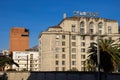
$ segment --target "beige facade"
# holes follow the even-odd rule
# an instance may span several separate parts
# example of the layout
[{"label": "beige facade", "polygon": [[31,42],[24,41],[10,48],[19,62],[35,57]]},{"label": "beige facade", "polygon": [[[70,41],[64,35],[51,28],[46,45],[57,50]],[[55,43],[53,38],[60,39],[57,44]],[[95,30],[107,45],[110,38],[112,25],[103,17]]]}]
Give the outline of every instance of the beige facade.
[{"label": "beige facade", "polygon": [[100,38],[110,38],[115,39],[119,38],[118,29],[118,21],[114,20],[112,20],[101,18],[86,17],[78,16],[79,17],[74,16],[72,17],[65,18],[57,25],[59,26],[53,26],[48,28],[48,30],[41,33],[39,39],[40,60],[40,70],[43,71],[67,71],[74,68],[78,69],[80,71],[84,71],[86,67],[85,65],[85,61],[87,58],[87,52],[89,45],[90,47],[91,42],[95,42],[97,41],[98,33],[99,31]]}]

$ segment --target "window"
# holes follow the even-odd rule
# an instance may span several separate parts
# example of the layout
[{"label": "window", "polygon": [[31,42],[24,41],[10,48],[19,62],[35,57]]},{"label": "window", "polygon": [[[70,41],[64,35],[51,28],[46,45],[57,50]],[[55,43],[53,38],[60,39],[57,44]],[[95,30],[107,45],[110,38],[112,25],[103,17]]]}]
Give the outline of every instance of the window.
[{"label": "window", "polygon": [[85,61],[81,61],[81,65],[85,66]]},{"label": "window", "polygon": [[94,36],[90,36],[90,40],[94,40]]},{"label": "window", "polygon": [[36,67],[39,65],[35,64]]},{"label": "window", "polygon": [[65,65],[65,61],[62,61],[62,65]]},{"label": "window", "polygon": [[76,59],[76,54],[72,54],[72,59]]},{"label": "window", "polygon": [[30,54],[30,57],[33,57],[33,54]]},{"label": "window", "polygon": [[72,61],[72,65],[76,65],[76,61]]},{"label": "window", "polygon": [[65,35],[62,35],[62,39],[65,39]]},{"label": "window", "polygon": [[56,35],[56,39],[59,39],[60,36],[58,35]]},{"label": "window", "polygon": [[33,62],[33,60],[30,60],[31,65]]},{"label": "window", "polygon": [[103,24],[101,21],[98,25],[98,30],[99,34],[102,34],[102,30]]},{"label": "window", "polygon": [[62,46],[65,46],[65,41],[62,41]]},{"label": "window", "polygon": [[95,28],[94,27],[94,23],[92,22],[90,22],[89,27],[91,29]]},{"label": "window", "polygon": [[76,46],[76,42],[72,42],[72,46]]},{"label": "window", "polygon": [[59,71],[59,67],[56,67],[55,70],[58,71]]},{"label": "window", "polygon": [[35,62],[38,62],[36,59]]},{"label": "window", "polygon": [[80,33],[83,34],[84,34],[84,30],[85,32],[84,27],[84,23],[83,20],[80,24]]},{"label": "window", "polygon": [[102,34],[102,30],[99,30],[99,34]]},{"label": "window", "polygon": [[81,42],[81,46],[85,46],[85,42]]},{"label": "window", "polygon": [[108,26],[108,34],[112,33],[112,31],[111,26]]},{"label": "window", "polygon": [[85,32],[84,28],[81,28],[80,30],[80,34],[84,34]]},{"label": "window", "polygon": [[60,45],[59,44],[59,41],[56,41],[56,46]]},{"label": "window", "polygon": [[92,34],[94,33],[94,23],[92,22],[90,22],[89,27],[90,31],[89,29],[91,35]]},{"label": "window", "polygon": [[30,35],[25,34],[21,34],[22,37],[26,37]]},{"label": "window", "polygon": [[76,36],[72,36],[72,40],[76,40]]},{"label": "window", "polygon": [[72,48],[72,53],[76,53],[76,48]]},{"label": "window", "polygon": [[99,30],[101,27],[102,29],[103,24],[101,21],[98,25]]},{"label": "window", "polygon": [[83,20],[80,24],[80,28],[84,28],[84,23]]},{"label": "window", "polygon": [[33,65],[30,65],[30,67],[33,67]]},{"label": "window", "polygon": [[65,67],[62,67],[62,71],[65,71]]},{"label": "window", "polygon": [[35,68],[36,71],[39,69]]},{"label": "window", "polygon": [[111,39],[112,41],[112,37],[108,37],[110,41]]},{"label": "window", "polygon": [[81,67],[81,71],[85,71],[85,67]]},{"label": "window", "polygon": [[81,55],[81,59],[85,59],[85,55]]},{"label": "window", "polygon": [[59,63],[59,61],[56,61],[55,64],[58,65]]},{"label": "window", "polygon": [[55,48],[55,51],[58,52],[59,52],[59,48]]},{"label": "window", "polygon": [[62,54],[62,59],[65,59],[66,55],[64,54]]},{"label": "window", "polygon": [[81,36],[81,40],[85,40],[85,36]]},{"label": "window", "polygon": [[62,48],[62,52],[65,52],[65,48]]},{"label": "window", "polygon": [[72,32],[75,32],[75,25],[72,25]]},{"label": "window", "polygon": [[93,34],[93,31],[95,30],[91,29],[90,30],[90,34]]},{"label": "window", "polygon": [[58,59],[59,58],[59,54],[55,54],[55,58]]},{"label": "window", "polygon": [[85,48],[81,48],[81,52],[85,52]]}]

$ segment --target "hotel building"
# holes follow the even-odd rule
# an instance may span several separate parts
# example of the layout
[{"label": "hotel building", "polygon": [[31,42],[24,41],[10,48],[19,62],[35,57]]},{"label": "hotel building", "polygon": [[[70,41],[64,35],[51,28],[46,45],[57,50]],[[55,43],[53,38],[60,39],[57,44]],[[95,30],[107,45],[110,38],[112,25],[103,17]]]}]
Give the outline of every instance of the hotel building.
[{"label": "hotel building", "polygon": [[65,15],[63,20],[56,26],[49,27],[48,30],[42,32],[39,37],[39,44],[40,62],[40,70],[43,71],[67,71],[72,69],[76,69],[80,71],[85,71],[86,67],[86,65],[87,53],[88,48],[91,44],[92,42],[96,42],[98,38],[98,32],[101,39],[102,38],[108,38],[117,39],[119,38],[118,29],[118,21],[116,20],[107,19],[98,17],[88,16],[78,16],[66,17],[66,15]]}]

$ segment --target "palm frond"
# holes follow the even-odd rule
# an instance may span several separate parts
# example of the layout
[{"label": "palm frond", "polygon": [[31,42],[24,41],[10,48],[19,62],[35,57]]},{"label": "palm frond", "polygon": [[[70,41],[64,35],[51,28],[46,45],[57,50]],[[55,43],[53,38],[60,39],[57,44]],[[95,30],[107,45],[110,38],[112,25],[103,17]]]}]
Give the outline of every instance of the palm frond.
[{"label": "palm frond", "polygon": [[[120,65],[120,43],[119,45],[120,41],[116,40],[118,41],[114,40],[108,39],[100,39],[98,45],[99,43],[99,48],[100,52],[99,50],[100,54],[100,64],[102,69],[107,72],[113,71],[116,69],[116,65],[117,67],[119,63]],[[93,60],[93,63],[96,64],[97,64],[97,43],[92,43],[88,49],[88,55],[89,59]]]}]

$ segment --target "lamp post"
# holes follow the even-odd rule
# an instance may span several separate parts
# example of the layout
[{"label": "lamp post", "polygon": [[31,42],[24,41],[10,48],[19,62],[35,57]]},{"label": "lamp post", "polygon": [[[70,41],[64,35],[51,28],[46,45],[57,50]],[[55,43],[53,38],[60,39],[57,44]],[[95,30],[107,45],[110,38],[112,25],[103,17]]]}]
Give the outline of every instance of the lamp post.
[{"label": "lamp post", "polygon": [[100,55],[99,42],[99,31],[98,29],[97,41],[97,60],[98,72],[98,80],[100,80]]}]

